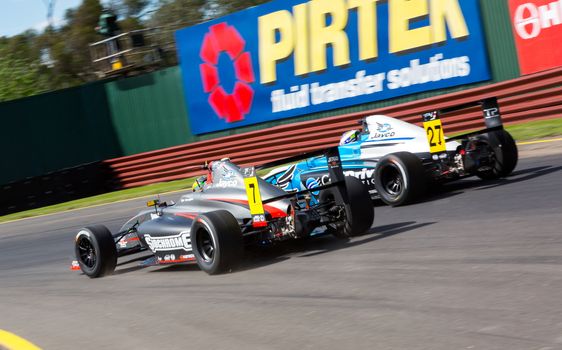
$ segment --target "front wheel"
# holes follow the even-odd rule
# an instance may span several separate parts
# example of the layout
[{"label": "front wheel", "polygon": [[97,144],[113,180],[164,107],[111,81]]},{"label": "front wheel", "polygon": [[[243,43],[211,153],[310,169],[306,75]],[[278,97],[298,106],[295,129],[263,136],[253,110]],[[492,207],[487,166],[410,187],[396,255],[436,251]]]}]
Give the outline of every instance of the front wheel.
[{"label": "front wheel", "polygon": [[230,212],[223,210],[220,210],[198,215],[191,229],[191,240],[193,248],[193,252],[199,267],[204,271],[210,275],[218,274],[230,271],[236,268],[240,261],[243,255],[243,240],[240,225]]},{"label": "front wheel", "polygon": [[95,278],[110,274],[114,271],[117,263],[117,252],[115,242],[111,232],[104,226],[98,225],[81,229],[78,233],[75,240],[75,254],[81,270],[85,274],[91,278]]},{"label": "front wheel", "polygon": [[377,164],[375,172],[375,187],[382,201],[387,204],[393,206],[398,206],[410,203],[416,201],[422,196],[426,189],[427,181],[424,169],[420,159],[414,154],[407,152],[398,152],[384,156]]},{"label": "front wheel", "polygon": [[329,210],[335,213],[342,212],[337,215],[343,218],[340,222],[332,223],[327,225],[328,232],[339,238],[348,238],[362,234],[369,230],[373,223],[374,219],[374,207],[370,196],[368,187],[355,177],[345,176],[345,190],[347,194],[347,204],[344,200],[343,195],[337,188],[331,188],[321,191],[319,199],[320,203],[332,203],[335,205]]}]

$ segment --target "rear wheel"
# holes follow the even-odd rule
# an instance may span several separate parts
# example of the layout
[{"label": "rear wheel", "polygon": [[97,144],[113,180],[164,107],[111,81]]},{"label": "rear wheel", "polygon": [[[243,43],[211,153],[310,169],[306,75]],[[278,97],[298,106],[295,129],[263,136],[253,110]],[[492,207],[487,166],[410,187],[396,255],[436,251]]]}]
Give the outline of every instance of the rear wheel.
[{"label": "rear wheel", "polygon": [[515,142],[511,135],[506,130],[501,130],[481,135],[481,140],[489,146],[493,154],[493,160],[491,168],[483,171],[479,171],[475,174],[482,179],[496,179],[510,175],[517,165],[518,159],[518,150]]},{"label": "rear wheel", "polygon": [[241,230],[238,222],[230,212],[223,210],[219,210],[199,215],[192,227],[191,234],[191,238],[194,254],[198,265],[202,270],[211,275],[227,272],[235,269],[239,263],[243,255],[243,242]]},{"label": "rear wheel", "polygon": [[348,238],[362,234],[369,230],[374,220],[374,210],[372,201],[367,187],[358,178],[346,176],[345,183],[348,199],[346,205],[341,193],[335,188],[331,188],[321,191],[319,199],[320,203],[335,203],[330,211],[343,219],[339,222],[332,223],[327,225],[328,232],[339,238]]},{"label": "rear wheel", "polygon": [[426,190],[427,181],[424,169],[420,159],[414,154],[407,152],[398,152],[384,156],[377,164],[375,172],[375,187],[382,201],[391,206],[398,206],[410,203],[420,198]]},{"label": "rear wheel", "polygon": [[75,254],[81,270],[85,274],[91,278],[95,278],[110,274],[114,271],[117,263],[117,252],[115,242],[111,233],[105,226],[99,225],[84,228],[79,231],[76,237],[75,244]]}]

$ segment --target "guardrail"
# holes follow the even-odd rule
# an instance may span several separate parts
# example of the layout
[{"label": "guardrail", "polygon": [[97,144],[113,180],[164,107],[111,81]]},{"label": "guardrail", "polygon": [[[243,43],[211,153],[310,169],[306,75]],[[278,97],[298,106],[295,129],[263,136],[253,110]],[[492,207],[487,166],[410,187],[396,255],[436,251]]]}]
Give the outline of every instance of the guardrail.
[{"label": "guardrail", "polygon": [[[114,188],[129,188],[159,182],[176,180],[202,174],[197,165],[224,157],[229,157],[238,164],[243,165],[262,163],[337,144],[342,132],[349,129],[358,128],[357,121],[366,116],[373,114],[384,114],[412,123],[421,124],[421,114],[429,110],[444,108],[494,96],[498,98],[504,124],[510,124],[524,121],[562,117],[562,69],[555,69],[525,77],[458,92],[373,110],[291,124],[163,149],[105,161],[104,164],[111,168],[116,178],[114,184]],[[484,127],[480,109],[475,108],[452,113],[442,118],[445,130],[448,134]]]}]

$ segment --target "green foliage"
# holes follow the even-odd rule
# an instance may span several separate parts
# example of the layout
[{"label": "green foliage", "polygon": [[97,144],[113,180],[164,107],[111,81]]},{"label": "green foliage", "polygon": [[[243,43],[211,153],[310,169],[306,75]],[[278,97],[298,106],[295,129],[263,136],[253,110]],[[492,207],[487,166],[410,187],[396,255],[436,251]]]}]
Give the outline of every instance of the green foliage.
[{"label": "green foliage", "polygon": [[146,7],[150,4],[151,0],[121,0],[123,9],[124,7],[125,14],[124,14],[126,18],[134,18],[138,17],[142,15]]},{"label": "green foliage", "polygon": [[246,8],[255,6],[271,1],[269,0],[234,0],[228,1],[224,0],[216,1],[221,11],[220,15],[222,15],[242,10]]},{"label": "green foliage", "polygon": [[58,71],[62,74],[70,76],[75,80],[83,82],[94,79],[89,48],[89,44],[100,40],[99,36],[95,31],[102,10],[102,6],[99,0],[83,0],[82,4],[75,11],[68,11],[66,15],[67,24],[56,33],[54,37],[55,44],[52,50],[52,58],[56,63]]},{"label": "green foliage", "polygon": [[159,9],[152,15],[149,21],[151,26],[169,26],[175,29],[195,24],[203,20],[205,13],[206,6],[209,2],[205,0],[159,0],[157,8]]},{"label": "green foliage", "polygon": [[[268,0],[110,0],[106,1],[96,0],[82,0],[80,6],[66,11],[64,25],[58,28],[48,27],[42,34],[31,30],[9,38],[0,37],[0,101],[28,96],[46,91],[70,87],[97,79],[90,55],[90,44],[103,39],[96,31],[104,3],[117,13],[119,26],[123,32],[139,29],[154,27],[160,28],[158,39],[161,46],[167,48],[174,43],[174,31],[207,20],[263,3]],[[165,57],[166,64],[171,65],[176,64],[175,55],[172,50]]]},{"label": "green foliage", "polygon": [[33,62],[23,58],[13,57],[15,56],[0,53],[0,86],[0,102],[25,97],[47,91],[49,87],[47,75],[41,70],[41,66],[37,62]]}]

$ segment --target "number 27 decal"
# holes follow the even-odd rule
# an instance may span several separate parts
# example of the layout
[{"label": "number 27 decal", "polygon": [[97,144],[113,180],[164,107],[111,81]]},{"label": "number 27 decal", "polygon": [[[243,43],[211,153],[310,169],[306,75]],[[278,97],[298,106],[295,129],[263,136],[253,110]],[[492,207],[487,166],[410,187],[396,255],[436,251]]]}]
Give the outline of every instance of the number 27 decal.
[{"label": "number 27 decal", "polygon": [[433,119],[435,120],[428,121],[423,123],[424,129],[425,129],[431,153],[438,153],[446,151],[446,144],[443,131],[442,124],[440,119]]}]

